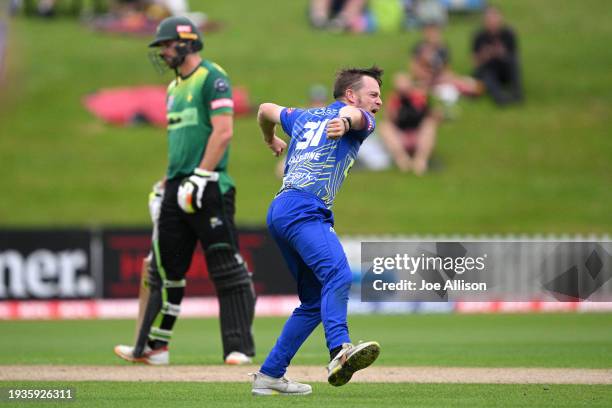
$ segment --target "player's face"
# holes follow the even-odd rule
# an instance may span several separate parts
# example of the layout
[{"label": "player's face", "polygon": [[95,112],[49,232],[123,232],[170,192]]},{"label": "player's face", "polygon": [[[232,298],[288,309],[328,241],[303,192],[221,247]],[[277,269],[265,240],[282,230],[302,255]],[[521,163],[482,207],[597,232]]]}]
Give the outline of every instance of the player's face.
[{"label": "player's face", "polygon": [[160,44],[160,50],[159,54],[162,58],[166,64],[173,68],[173,64],[178,55],[177,56],[176,45],[179,43],[176,41],[165,41]]},{"label": "player's face", "polygon": [[374,114],[378,112],[382,106],[382,102],[380,92],[380,87],[375,79],[365,75],[362,79],[362,87],[358,90],[354,92],[356,101],[355,106],[368,111]]}]

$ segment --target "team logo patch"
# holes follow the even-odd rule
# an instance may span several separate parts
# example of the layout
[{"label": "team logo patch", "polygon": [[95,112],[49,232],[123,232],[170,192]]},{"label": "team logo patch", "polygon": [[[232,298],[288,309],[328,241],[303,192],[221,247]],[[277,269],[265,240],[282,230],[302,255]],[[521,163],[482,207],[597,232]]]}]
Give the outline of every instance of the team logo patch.
[{"label": "team logo patch", "polygon": [[229,86],[226,80],[222,78],[217,78],[214,83],[214,87],[217,92],[225,92],[228,90]]},{"label": "team logo patch", "polygon": [[179,33],[191,33],[192,31],[192,27],[189,25],[179,25],[176,27],[176,31]]}]

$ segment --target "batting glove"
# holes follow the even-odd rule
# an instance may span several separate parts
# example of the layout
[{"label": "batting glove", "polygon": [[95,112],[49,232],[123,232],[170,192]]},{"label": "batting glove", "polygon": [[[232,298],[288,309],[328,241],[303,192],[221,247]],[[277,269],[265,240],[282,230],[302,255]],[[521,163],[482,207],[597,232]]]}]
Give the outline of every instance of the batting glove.
[{"label": "batting glove", "polygon": [[160,181],[153,186],[152,190],[149,194],[149,199],[148,203],[150,216],[153,223],[155,224],[159,218],[161,210],[161,206],[164,193],[164,184]]},{"label": "batting glove", "polygon": [[204,191],[208,182],[217,182],[219,177],[219,173],[196,168],[191,176],[184,179],[179,187],[177,196],[179,206],[185,213],[192,214],[202,208],[202,199]]}]

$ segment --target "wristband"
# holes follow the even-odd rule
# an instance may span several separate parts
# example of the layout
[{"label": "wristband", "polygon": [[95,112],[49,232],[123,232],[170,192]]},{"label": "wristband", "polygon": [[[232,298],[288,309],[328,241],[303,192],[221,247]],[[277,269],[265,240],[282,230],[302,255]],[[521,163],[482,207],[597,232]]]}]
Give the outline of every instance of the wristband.
[{"label": "wristband", "polygon": [[348,131],[352,128],[352,121],[350,117],[345,117],[347,116],[340,118],[347,121],[346,122],[348,123],[348,129],[345,130]]}]

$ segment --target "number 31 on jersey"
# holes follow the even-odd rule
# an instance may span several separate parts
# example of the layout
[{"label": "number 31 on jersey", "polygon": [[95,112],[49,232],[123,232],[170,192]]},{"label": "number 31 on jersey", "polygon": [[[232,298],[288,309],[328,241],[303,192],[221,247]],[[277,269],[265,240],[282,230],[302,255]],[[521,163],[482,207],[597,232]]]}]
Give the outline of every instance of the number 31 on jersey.
[{"label": "number 31 on jersey", "polygon": [[311,122],[307,122],[304,126],[305,132],[300,140],[296,145],[296,150],[301,150],[306,148],[309,146],[318,146],[321,141],[322,135],[325,130],[327,123],[330,119],[326,119],[322,121]]}]

